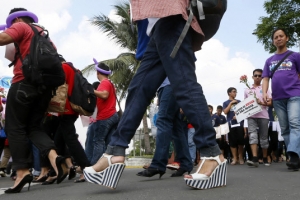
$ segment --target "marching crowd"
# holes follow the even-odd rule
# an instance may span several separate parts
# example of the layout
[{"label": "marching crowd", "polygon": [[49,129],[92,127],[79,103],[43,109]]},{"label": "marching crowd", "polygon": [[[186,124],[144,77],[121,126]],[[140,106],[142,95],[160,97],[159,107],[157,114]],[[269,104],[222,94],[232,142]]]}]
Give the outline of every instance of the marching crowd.
[{"label": "marching crowd", "polygon": [[[195,71],[195,51],[200,50],[205,37],[197,21],[190,21],[191,27],[187,31],[174,56],[173,47],[185,25],[189,14],[183,8],[187,7],[187,1],[156,0],[145,4],[132,0],[132,12],[138,28],[138,36],[137,59],[141,60],[141,64],[129,86],[125,111],[120,119],[116,109],[116,91],[109,77],[111,70],[103,63],[94,62],[99,82],[94,82],[94,94],[97,98],[95,114],[90,118],[84,150],[80,145],[74,124],[79,115],[75,110],[71,102],[66,97],[64,113],[46,112],[53,95],[53,88],[34,85],[26,77],[22,68],[30,51],[31,39],[35,36],[31,24],[41,33],[43,28],[33,23],[38,21],[36,15],[23,8],[15,8],[10,11],[7,22],[7,29],[0,34],[0,45],[15,43],[17,48],[14,65],[14,76],[6,99],[2,99],[1,110],[5,107],[1,130],[5,130],[6,139],[0,138],[0,150],[5,152],[1,164],[0,176],[4,176],[11,170],[5,171],[11,154],[12,160],[12,170],[11,175],[15,184],[4,193],[19,193],[25,185],[37,181],[45,185],[60,183],[67,177],[73,180],[78,172],[81,176],[73,182],[78,183],[86,181],[115,189],[125,167],[125,150],[133,137],[148,106],[157,93],[159,108],[156,121],[157,132],[155,153],[151,164],[136,175],[150,178],[158,173],[161,178],[167,167],[176,170],[171,177],[183,176],[187,185],[199,189],[205,189],[226,185],[227,167],[228,162],[232,165],[247,163],[249,167],[258,167],[260,162],[269,167],[272,162],[282,162],[282,147],[285,147],[286,164],[290,170],[299,171],[300,139],[300,83],[298,75],[300,71],[300,54],[289,51],[286,46],[289,37],[284,29],[277,28],[272,35],[273,44],[277,47],[276,54],[267,60],[263,69],[255,69],[252,74],[253,84],[244,91],[244,98],[254,96],[256,103],[261,107],[261,111],[239,122],[233,108],[242,101],[236,99],[237,90],[233,87],[227,88],[228,99],[222,105],[218,106],[215,115],[212,106],[207,104],[201,85],[197,82]],[[76,72],[72,64],[59,55],[59,59],[64,73],[64,82],[68,85],[66,95],[70,96],[74,87],[74,77]],[[168,154],[171,140],[175,148],[175,162],[168,165]],[[221,125],[228,125],[228,134],[216,136],[216,130]],[[196,172],[191,174],[195,162],[199,163]],[[274,121],[274,115],[278,118],[280,130]],[[276,90],[269,91],[269,81]],[[284,140],[278,139],[281,134]],[[224,111],[226,118],[222,115]]]}]

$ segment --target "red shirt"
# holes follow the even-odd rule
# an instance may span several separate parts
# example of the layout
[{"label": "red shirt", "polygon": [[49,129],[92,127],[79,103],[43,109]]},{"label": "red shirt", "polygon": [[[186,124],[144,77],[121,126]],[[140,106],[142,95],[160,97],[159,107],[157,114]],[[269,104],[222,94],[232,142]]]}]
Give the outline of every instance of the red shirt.
[{"label": "red shirt", "polygon": [[[11,36],[15,43],[17,43],[20,49],[20,50],[22,58],[23,60],[29,52],[30,50],[30,46],[31,40],[34,35],[33,31],[29,25],[23,22],[18,22],[13,24],[10,28],[6,29],[4,32],[10,36]],[[22,64],[22,63],[19,57],[18,57],[16,62],[14,66],[14,71],[13,69],[14,76],[11,83],[15,83],[20,81],[24,79],[23,73],[21,68]],[[38,31],[42,30],[39,26],[35,26],[38,30]]]},{"label": "red shirt", "polygon": [[116,102],[115,89],[112,84],[108,79],[104,79],[106,80],[102,80],[97,89],[97,91],[105,91],[109,92],[109,95],[107,99],[105,100],[98,97],[97,100],[97,105],[98,111],[96,120],[104,120],[109,118],[114,114],[116,113]]},{"label": "red shirt", "polygon": [[[62,66],[65,73],[66,84],[68,84],[68,96],[71,96],[74,85],[74,82],[75,72],[71,66],[70,67],[68,63],[63,63]],[[67,110],[67,112],[62,113],[65,114],[70,115],[74,114],[78,114],[72,110],[70,103],[67,97],[66,101],[65,110]]]}]

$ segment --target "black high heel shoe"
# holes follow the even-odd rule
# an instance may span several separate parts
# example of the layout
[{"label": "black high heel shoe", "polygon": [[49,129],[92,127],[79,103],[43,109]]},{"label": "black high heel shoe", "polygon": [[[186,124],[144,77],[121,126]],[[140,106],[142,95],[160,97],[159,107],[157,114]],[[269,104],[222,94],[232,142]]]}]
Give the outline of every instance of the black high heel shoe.
[{"label": "black high heel shoe", "polygon": [[27,183],[29,184],[28,189],[29,192],[31,182],[33,181],[33,176],[30,174],[28,174],[25,176],[24,177],[16,187],[12,188],[10,188],[6,190],[5,191],[6,194],[13,193],[19,193],[22,189]]},{"label": "black high heel shoe", "polygon": [[68,170],[67,166],[65,162],[65,158],[60,156],[57,156],[56,159],[56,166],[58,171],[57,180],[57,184],[61,183],[66,177],[68,174]]},{"label": "black high heel shoe", "polygon": [[293,152],[289,152],[289,155],[290,159],[286,162],[286,166],[287,165],[289,170],[299,171],[300,163],[299,157],[298,154],[297,154]]},{"label": "black high heel shoe", "polygon": [[184,169],[179,168],[178,170],[171,175],[171,177],[179,177],[183,175],[184,173],[188,172],[189,175],[190,173],[190,171],[182,170]]},{"label": "black high heel shoe", "polygon": [[31,181],[34,183],[42,183],[46,181],[48,177],[48,173],[47,175],[45,175],[42,177],[38,179]]},{"label": "black high heel shoe", "polygon": [[52,180],[48,181],[47,180],[42,183],[42,185],[49,185],[54,183],[57,179],[58,178],[53,178]]},{"label": "black high heel shoe", "polygon": [[137,176],[151,177],[157,174],[159,174],[159,178],[161,178],[164,173],[165,175],[165,171],[161,171],[155,168],[150,168],[150,167],[145,170],[138,173],[137,172]]},{"label": "black high heel shoe", "polygon": [[70,180],[76,177],[76,168],[73,166],[69,169],[68,180]]}]

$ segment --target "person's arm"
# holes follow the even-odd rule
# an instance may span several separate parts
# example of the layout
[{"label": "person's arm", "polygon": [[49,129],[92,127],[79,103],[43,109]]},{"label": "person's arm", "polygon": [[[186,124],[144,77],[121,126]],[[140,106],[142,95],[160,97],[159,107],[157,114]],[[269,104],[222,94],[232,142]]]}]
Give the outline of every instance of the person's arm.
[{"label": "person's arm", "polygon": [[239,102],[236,101],[238,100],[232,100],[228,105],[223,111],[225,114],[228,114],[230,111],[232,105]]},{"label": "person's arm", "polygon": [[268,97],[267,90],[268,92],[269,84],[269,80],[270,78],[268,77],[264,77],[263,79],[262,86],[263,100],[265,104],[266,102],[266,105],[269,101],[271,102]]},{"label": "person's arm", "polygon": [[13,38],[7,34],[5,33],[0,33],[0,44],[1,46],[9,44],[14,42]]},{"label": "person's arm", "polygon": [[95,95],[100,98],[106,100],[109,96],[109,92],[105,90],[101,91],[94,90]]}]

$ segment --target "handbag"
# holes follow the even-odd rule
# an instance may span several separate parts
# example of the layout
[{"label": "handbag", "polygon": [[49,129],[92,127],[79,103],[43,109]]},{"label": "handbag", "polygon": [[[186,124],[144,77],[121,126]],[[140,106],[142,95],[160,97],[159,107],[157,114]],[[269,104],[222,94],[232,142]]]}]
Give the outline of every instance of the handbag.
[{"label": "handbag", "polygon": [[56,91],[56,95],[50,100],[47,111],[49,112],[62,113],[66,112],[69,110],[65,110],[66,100],[68,96],[68,84],[64,83],[64,84],[58,87]]}]

